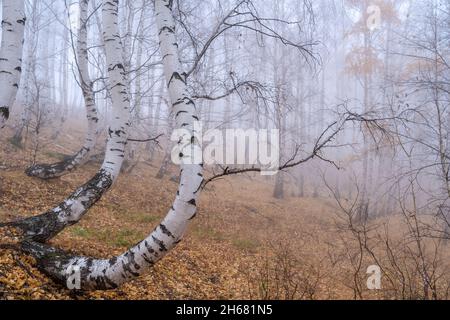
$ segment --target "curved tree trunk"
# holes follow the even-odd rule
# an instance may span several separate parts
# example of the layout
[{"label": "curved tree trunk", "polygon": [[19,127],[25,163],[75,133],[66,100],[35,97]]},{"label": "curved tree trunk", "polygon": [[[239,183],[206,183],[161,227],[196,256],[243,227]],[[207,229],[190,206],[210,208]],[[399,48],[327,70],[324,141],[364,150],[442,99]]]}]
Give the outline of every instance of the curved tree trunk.
[{"label": "curved tree trunk", "polygon": [[73,170],[87,161],[91,151],[94,148],[98,134],[98,120],[97,109],[95,103],[95,97],[93,91],[93,85],[89,75],[88,64],[87,38],[88,0],[81,0],[79,5],[80,9],[80,17],[79,15],[80,25],[77,43],[77,62],[79,73],[81,87],[85,103],[88,125],[87,134],[83,146],[76,154],[61,162],[50,164],[36,164],[30,167],[25,171],[27,175],[37,177],[43,179],[49,179],[59,177]]},{"label": "curved tree trunk", "polygon": [[0,126],[2,129],[10,115],[10,109],[14,103],[19,86],[21,72],[22,56],[25,20],[24,0],[2,0],[2,36],[0,52]]},{"label": "curved tree trunk", "polygon": [[[201,165],[183,163],[181,167],[181,177],[180,186],[172,207],[165,218],[148,237],[120,256],[109,259],[99,260],[83,257],[74,257],[56,249],[39,243],[27,241],[23,243],[22,249],[35,257],[41,270],[57,281],[66,284],[79,280],[79,289],[86,290],[115,288],[130,279],[138,276],[163,257],[181,241],[189,221],[196,215],[196,202],[203,179]],[[159,31],[161,54],[163,58],[165,77],[167,82],[176,122],[176,126],[183,129],[183,137],[189,141],[183,152],[197,146],[197,141],[194,137],[194,122],[197,118],[194,102],[189,96],[186,86],[186,74],[182,72],[178,55],[174,21],[172,14],[172,0],[155,0],[156,21]],[[183,158],[182,151],[179,156]]]},{"label": "curved tree trunk", "polygon": [[122,61],[120,37],[118,36],[117,17],[117,1],[106,1],[103,7],[104,39],[109,76],[109,87],[112,97],[112,119],[108,131],[108,138],[104,162],[100,170],[92,179],[82,186],[55,208],[43,214],[16,222],[9,223],[3,225],[15,227],[21,230],[26,238],[36,241],[43,242],[47,241],[56,235],[67,226],[72,225],[79,221],[82,217],[101,197],[111,186],[118,176],[123,162],[129,124],[129,100],[126,88],[126,79]]}]

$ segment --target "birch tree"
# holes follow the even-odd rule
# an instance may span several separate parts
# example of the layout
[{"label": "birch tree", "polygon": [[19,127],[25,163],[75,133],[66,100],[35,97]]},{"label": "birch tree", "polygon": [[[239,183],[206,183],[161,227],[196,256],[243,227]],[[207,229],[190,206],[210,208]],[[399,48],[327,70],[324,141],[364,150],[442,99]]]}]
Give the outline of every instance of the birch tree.
[{"label": "birch tree", "polygon": [[19,86],[20,80],[22,59],[22,55],[25,21],[25,15],[24,0],[2,0],[2,35],[0,53],[0,126],[2,129],[9,117],[10,109],[14,103]]},{"label": "birch tree", "polygon": [[[60,162],[49,164],[36,164],[30,167],[26,171],[27,175],[41,178],[42,179],[49,179],[61,176],[73,170],[87,161],[88,157],[95,145],[98,134],[98,118],[93,89],[93,83],[90,77],[88,68],[89,64],[88,58],[87,39],[88,8],[89,0],[80,0],[79,5],[80,10],[79,19],[79,30],[77,40],[77,58],[76,62],[79,73],[80,85],[83,94],[87,118],[88,126],[87,132],[83,146],[77,153]],[[67,89],[64,95],[68,94]]]},{"label": "birch tree", "polygon": [[25,46],[23,49],[23,66],[22,74],[23,80],[22,85],[23,103],[23,108],[21,112],[20,121],[15,130],[14,135],[11,140],[12,143],[17,146],[22,146],[22,143],[24,132],[29,125],[31,116],[33,94],[32,89],[34,86],[32,82],[36,69],[36,56],[34,53],[37,49],[39,38],[39,33],[38,29],[39,21],[39,14],[37,1],[33,1],[31,7],[27,20],[24,37],[25,39]]},{"label": "birch tree", "polygon": [[[68,255],[61,251],[39,243],[27,241],[23,243],[23,249],[35,257],[42,271],[46,273],[54,279],[65,284],[70,280],[74,270],[79,270],[80,280],[80,289],[86,290],[115,288],[125,282],[141,274],[164,256],[181,241],[189,221],[196,216],[196,201],[203,181],[201,164],[193,164],[188,161],[181,164],[181,175],[179,189],[173,204],[167,215],[164,219],[148,237],[120,256],[109,259],[95,259],[84,257],[75,257]],[[179,154],[180,160],[184,158],[192,148],[198,147],[198,141],[195,137],[194,123],[197,118],[195,105],[188,92],[186,84],[186,73],[182,71],[178,53],[178,46],[175,33],[175,25],[172,12],[172,0],[155,0],[155,13],[160,42],[160,53],[163,58],[164,72],[177,128],[182,129],[184,133],[180,140],[189,141]],[[111,11],[116,10],[118,1],[106,2],[106,7],[111,7]],[[118,16],[113,16],[116,20]]]},{"label": "birch tree", "polygon": [[38,241],[45,242],[52,238],[66,227],[79,221],[82,217],[102,196],[112,185],[118,176],[124,159],[125,147],[127,142],[129,122],[129,99],[126,87],[126,75],[122,59],[122,47],[117,24],[117,11],[118,1],[105,1],[103,5],[103,34],[109,78],[109,88],[112,100],[112,120],[107,130],[108,134],[105,157],[102,166],[95,176],[85,184],[79,188],[66,199],[56,207],[40,215],[28,218],[15,222],[2,224],[20,229],[25,237]]}]

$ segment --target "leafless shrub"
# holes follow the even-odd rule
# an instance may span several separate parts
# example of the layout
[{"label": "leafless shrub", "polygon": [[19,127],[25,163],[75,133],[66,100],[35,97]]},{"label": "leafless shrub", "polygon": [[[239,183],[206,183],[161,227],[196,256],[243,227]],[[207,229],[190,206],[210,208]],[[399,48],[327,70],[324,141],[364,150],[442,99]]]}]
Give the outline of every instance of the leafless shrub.
[{"label": "leafless shrub", "polygon": [[310,263],[311,261],[305,257],[295,249],[293,244],[287,240],[283,240],[268,244],[268,248],[265,253],[257,257],[253,266],[244,272],[248,285],[248,291],[251,298],[266,300],[312,300],[316,299],[316,295],[321,281],[324,276],[317,265]]}]

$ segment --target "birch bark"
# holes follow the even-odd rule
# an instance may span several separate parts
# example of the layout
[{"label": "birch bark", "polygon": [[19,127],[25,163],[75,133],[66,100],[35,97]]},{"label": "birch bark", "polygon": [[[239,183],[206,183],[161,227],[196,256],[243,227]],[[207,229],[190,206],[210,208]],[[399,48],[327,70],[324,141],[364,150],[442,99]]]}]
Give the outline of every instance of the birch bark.
[{"label": "birch bark", "polygon": [[0,54],[0,128],[3,128],[10,114],[10,109],[14,103],[19,86],[21,73],[22,55],[25,21],[24,0],[2,0],[2,34]]},{"label": "birch bark", "polygon": [[112,119],[108,131],[108,138],[104,162],[99,171],[92,179],[82,186],[56,207],[40,215],[24,219],[20,221],[9,223],[3,225],[15,227],[21,230],[26,238],[34,241],[43,242],[47,241],[55,236],[66,227],[77,223],[82,217],[102,196],[111,186],[118,176],[124,159],[125,148],[127,141],[127,132],[129,125],[129,99],[126,87],[126,77],[122,61],[120,36],[118,26],[118,0],[111,1],[106,0],[103,5],[103,35],[106,53],[106,59],[108,67],[109,81],[108,85],[112,98]]},{"label": "birch bark", "polygon": [[[39,243],[27,241],[23,243],[23,249],[35,257],[41,270],[54,279],[65,284],[72,279],[72,270],[79,270],[80,289],[86,290],[114,288],[133,278],[138,276],[163,257],[181,241],[189,221],[196,216],[196,202],[203,179],[202,174],[202,164],[182,164],[179,189],[173,204],[167,215],[148,237],[120,256],[109,259],[97,259],[70,256],[61,251]],[[186,85],[186,73],[182,72],[178,52],[178,47],[175,34],[175,26],[172,14],[172,0],[155,0],[155,12],[159,35],[161,56],[163,57],[164,71],[177,128],[183,128],[184,132],[188,132],[190,144],[185,147],[189,149],[197,145],[197,141],[194,137],[194,123],[197,119],[194,101],[189,97]],[[180,159],[184,155],[180,153]]]}]

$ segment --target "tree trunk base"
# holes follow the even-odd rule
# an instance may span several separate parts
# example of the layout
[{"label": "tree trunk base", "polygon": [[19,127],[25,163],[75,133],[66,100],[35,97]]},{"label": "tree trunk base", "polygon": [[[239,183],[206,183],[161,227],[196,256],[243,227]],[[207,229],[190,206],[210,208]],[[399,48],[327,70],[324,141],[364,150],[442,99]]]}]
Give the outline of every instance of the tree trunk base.
[{"label": "tree trunk base", "polygon": [[67,158],[60,162],[55,163],[51,164],[36,164],[31,166],[25,170],[26,174],[31,177],[36,177],[44,180],[57,178],[63,175],[68,173],[76,168],[77,165],[74,162],[76,155]]},{"label": "tree trunk base", "polygon": [[46,242],[60,232],[66,225],[58,221],[57,217],[54,212],[49,211],[43,214],[36,216],[30,217],[17,221],[4,224],[4,227],[14,228],[15,229],[20,230],[20,238],[28,239],[40,242]]},{"label": "tree trunk base", "polygon": [[65,228],[78,222],[81,218],[102,196],[111,186],[113,182],[111,176],[101,169],[95,176],[84,185],[80,187],[65,200],[53,209],[37,216],[30,217],[14,222],[4,223],[5,226],[16,228],[22,231],[23,238],[39,242],[46,242],[55,236]]},{"label": "tree trunk base", "polygon": [[24,253],[32,257],[36,260],[36,266],[40,271],[46,275],[56,283],[66,287],[67,289],[68,276],[70,276],[69,272],[61,272],[61,266],[67,264],[71,258],[71,256],[63,251],[59,249],[40,243],[30,240],[24,240],[20,246],[20,250]]}]

